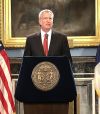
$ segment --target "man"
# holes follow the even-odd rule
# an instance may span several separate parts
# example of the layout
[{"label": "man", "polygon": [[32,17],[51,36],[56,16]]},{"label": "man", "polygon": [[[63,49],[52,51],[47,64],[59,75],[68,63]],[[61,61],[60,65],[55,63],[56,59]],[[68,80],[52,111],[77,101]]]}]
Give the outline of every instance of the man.
[{"label": "man", "polygon": [[[72,60],[69,47],[68,43],[67,38],[65,35],[55,31],[51,28],[53,28],[53,23],[54,15],[52,11],[48,9],[46,9],[42,10],[39,14],[39,21],[40,27],[41,29],[39,33],[36,33],[27,37],[25,49],[24,54],[24,56],[67,56],[71,63],[72,61]],[[32,108],[28,110],[29,107],[33,107],[31,106],[35,104],[29,104],[25,103],[24,106],[24,110],[25,114],[30,113],[32,113],[34,109],[35,108]],[[65,107],[62,106],[64,105],[59,105],[58,103],[57,108],[59,109],[57,109],[59,113],[63,113],[62,112],[64,107],[65,108],[67,113],[66,114],[68,113],[68,107],[69,103],[65,103],[67,104],[63,106]],[[46,51],[44,48],[44,41],[45,37],[47,37],[47,44],[45,44],[45,45],[47,49]],[[52,108],[47,110],[52,110],[50,109],[54,108],[52,106],[54,105],[52,104],[50,105],[43,104],[43,108],[44,106],[44,105],[46,106],[46,110],[48,107],[48,106],[52,107]],[[61,111],[59,106],[63,107]],[[44,112],[42,108],[41,110]],[[56,112],[54,110],[54,113],[53,114]],[[46,33],[46,36],[45,35]]]},{"label": "man", "polygon": [[69,47],[68,43],[67,38],[65,35],[52,30],[53,25],[53,21],[54,15],[52,11],[47,9],[43,10],[39,13],[39,22],[41,29],[39,33],[36,33],[32,35],[27,37],[25,49],[24,54],[24,56],[45,56],[44,50],[43,47],[44,38],[44,34],[48,34],[48,51],[47,56],[67,56],[71,63],[72,61],[72,60]]}]

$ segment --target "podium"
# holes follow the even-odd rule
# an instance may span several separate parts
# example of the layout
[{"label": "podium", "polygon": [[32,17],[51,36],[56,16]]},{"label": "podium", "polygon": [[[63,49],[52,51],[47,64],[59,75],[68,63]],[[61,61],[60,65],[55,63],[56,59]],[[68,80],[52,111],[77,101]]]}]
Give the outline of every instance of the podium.
[{"label": "podium", "polygon": [[[46,57],[29,57],[25,56],[27,57],[23,57],[23,61],[21,67],[18,80],[17,85],[15,92],[15,98],[19,101],[24,103],[24,110],[25,114],[33,114],[31,113],[38,114],[67,114],[68,110],[68,103],[76,99],[77,94],[73,75],[70,63],[67,57],[54,57],[50,56]],[[50,64],[51,66],[48,65]],[[41,70],[43,69],[44,71]],[[47,69],[48,71],[45,70]]]}]

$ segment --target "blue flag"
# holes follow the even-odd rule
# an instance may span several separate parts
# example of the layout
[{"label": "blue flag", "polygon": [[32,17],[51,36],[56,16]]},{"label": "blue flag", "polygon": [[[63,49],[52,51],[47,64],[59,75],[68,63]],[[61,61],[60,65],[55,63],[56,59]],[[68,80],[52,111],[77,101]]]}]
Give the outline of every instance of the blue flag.
[{"label": "blue flag", "polygon": [[96,57],[96,63],[98,64],[100,61],[100,44],[97,48]]}]

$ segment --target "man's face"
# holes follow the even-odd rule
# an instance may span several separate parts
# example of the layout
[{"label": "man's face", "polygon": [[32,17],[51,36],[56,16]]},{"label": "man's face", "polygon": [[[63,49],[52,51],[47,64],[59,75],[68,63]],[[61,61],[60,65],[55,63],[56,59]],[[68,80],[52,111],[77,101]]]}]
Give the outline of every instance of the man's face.
[{"label": "man's face", "polygon": [[46,32],[50,30],[52,28],[53,24],[53,19],[52,14],[48,12],[44,12],[41,16],[39,20],[39,24],[40,24],[42,30]]}]

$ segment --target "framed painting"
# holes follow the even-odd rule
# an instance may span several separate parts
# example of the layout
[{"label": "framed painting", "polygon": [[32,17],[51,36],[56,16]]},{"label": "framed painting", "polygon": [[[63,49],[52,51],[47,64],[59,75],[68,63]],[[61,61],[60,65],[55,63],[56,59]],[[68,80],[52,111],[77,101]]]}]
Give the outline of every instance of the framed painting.
[{"label": "framed painting", "polygon": [[35,32],[38,32],[40,29],[38,22],[38,13],[43,9],[47,9],[45,8],[51,9],[54,13],[55,17],[54,18],[54,24],[53,29],[54,29],[65,34],[68,38],[70,48],[77,47],[97,46],[100,42],[100,0],[0,0],[0,35],[1,39],[6,47],[17,48],[19,47],[20,48],[25,46],[26,36]]}]

